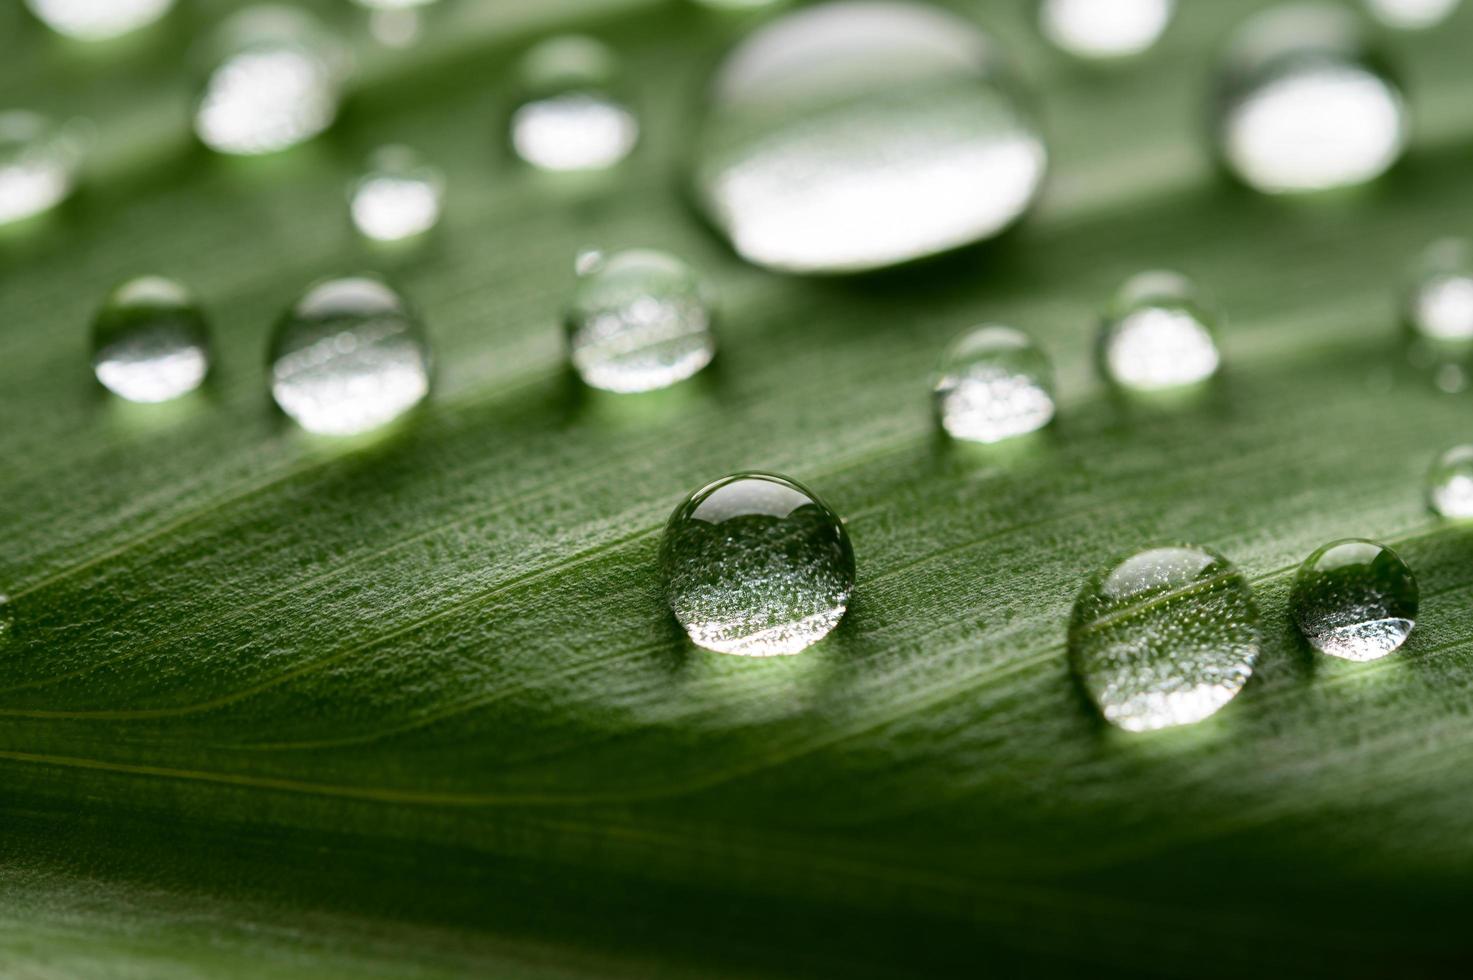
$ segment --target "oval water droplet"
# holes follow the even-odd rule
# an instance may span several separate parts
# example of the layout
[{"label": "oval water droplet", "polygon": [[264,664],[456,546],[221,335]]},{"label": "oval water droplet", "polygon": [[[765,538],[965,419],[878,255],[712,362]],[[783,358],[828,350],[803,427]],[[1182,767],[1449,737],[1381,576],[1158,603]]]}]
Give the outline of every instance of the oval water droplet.
[{"label": "oval water droplet", "polygon": [[1131,57],[1149,49],[1163,34],[1174,12],[1175,0],[1040,0],[1038,7],[1039,26],[1045,37],[1057,47],[1077,57],[1092,60],[1107,60]]},{"label": "oval water droplet", "polygon": [[676,508],[667,525],[661,555],[668,602],[676,618],[696,645],[719,652],[751,656],[796,654],[826,636],[846,613],[855,582],[855,561],[846,530],[834,512],[806,488],[784,477],[761,473],[741,473],[723,478],[693,493]]},{"label": "oval water droplet", "polygon": [[639,139],[639,123],[633,112],[612,94],[619,72],[618,58],[608,46],[588,36],[561,36],[544,41],[527,52],[520,65],[519,76],[525,94],[510,120],[510,142],[518,158],[541,170],[559,172],[604,170],[627,158]]},{"label": "oval water droplet", "polygon": [[98,381],[119,396],[134,402],[155,403],[174,399],[200,387],[209,369],[208,331],[204,315],[186,287],[170,279],[148,275],[125,282],[111,291],[95,318],[93,328],[93,368]]},{"label": "oval water droplet", "polygon": [[21,110],[0,112],[0,225],[22,220],[47,211],[66,198],[73,189],[82,149],[74,134],[39,114]]},{"label": "oval water droplet", "polygon": [[953,249],[994,235],[1022,215],[1034,199],[1046,169],[1045,142],[991,40],[959,16],[918,3],[842,0],[788,13],[755,31],[725,59],[714,80],[707,111],[695,145],[692,176],[698,203],[743,257],[758,265],[800,273],[854,272],[885,267]]},{"label": "oval water droplet", "polygon": [[83,41],[103,41],[132,32],[158,20],[172,8],[175,0],[26,0],[28,8],[53,31]]},{"label": "oval water droplet", "polygon": [[1217,712],[1240,691],[1252,672],[1260,647],[1258,613],[1246,578],[1224,557],[1197,545],[1157,547],[1133,555],[1090,578],[1075,601],[1069,632],[1069,649],[1074,670],[1108,722],[1128,731],[1142,731],[1197,722]]},{"label": "oval water droplet", "polygon": [[1414,627],[1418,604],[1418,587],[1410,568],[1392,549],[1365,539],[1346,539],[1325,544],[1307,558],[1296,573],[1290,601],[1298,627],[1312,647],[1324,653],[1351,661],[1372,661],[1388,655],[1402,645]]},{"label": "oval water droplet", "polygon": [[933,388],[937,415],[945,431],[953,438],[984,443],[993,443],[1040,429],[1051,421],[1055,412],[1052,365],[1046,355],[1022,332],[1006,326],[985,325],[965,333],[948,349]]},{"label": "oval water droplet", "polygon": [[444,192],[444,179],[441,171],[426,161],[415,151],[405,146],[391,145],[378,149],[370,159],[367,171],[353,183],[350,193],[350,212],[354,225],[365,237],[381,242],[396,242],[414,238],[430,230],[440,219]]},{"label": "oval water droplet", "polygon": [[377,278],[362,276],[327,280],[311,287],[277,325],[271,349],[271,391],[278,405],[303,428],[314,433],[339,436],[368,432],[391,422],[419,403],[429,391],[430,369],[429,349],[419,320],[399,294]]},{"label": "oval water droplet", "polygon": [[1473,445],[1458,445],[1444,452],[1435,460],[1427,476],[1428,501],[1432,510],[1444,517],[1457,520],[1473,518]]},{"label": "oval water droplet", "polygon": [[1119,290],[1101,326],[1100,355],[1105,375],[1121,387],[1143,392],[1157,392],[1183,388],[1204,382],[1217,372],[1221,361],[1214,335],[1215,319],[1200,299],[1191,281],[1175,273],[1156,271],[1135,275]]},{"label": "oval water droplet", "polygon": [[1441,23],[1457,9],[1462,0],[1365,0],[1365,5],[1376,19],[1387,26],[1401,30],[1423,30]]},{"label": "oval water droplet", "polygon": [[1448,238],[1434,243],[1425,250],[1415,265],[1402,301],[1402,321],[1411,339],[1426,350],[1434,361],[1451,354],[1462,354],[1473,346],[1473,248],[1466,239]]},{"label": "oval water droplet", "polygon": [[194,127],[202,143],[219,152],[237,155],[257,155],[280,151],[299,144],[326,130],[336,117],[347,68],[347,55],[340,44],[312,16],[292,8],[268,5],[243,10],[222,25],[217,43],[221,56],[206,81],[195,111]]},{"label": "oval water droplet", "polygon": [[667,253],[636,248],[580,262],[581,270],[565,318],[571,362],[583,381],[593,387],[620,393],[645,392],[669,386],[698,372],[710,362],[715,352],[711,305],[705,285],[686,263]]},{"label": "oval water droplet", "polygon": [[1368,52],[1359,23],[1347,10],[1333,4],[1311,2],[1270,9],[1251,18],[1237,33],[1220,70],[1215,107],[1215,129],[1219,152],[1227,167],[1246,184],[1265,193],[1309,192],[1362,184],[1382,174],[1403,154],[1409,134],[1408,112],[1400,88]]}]

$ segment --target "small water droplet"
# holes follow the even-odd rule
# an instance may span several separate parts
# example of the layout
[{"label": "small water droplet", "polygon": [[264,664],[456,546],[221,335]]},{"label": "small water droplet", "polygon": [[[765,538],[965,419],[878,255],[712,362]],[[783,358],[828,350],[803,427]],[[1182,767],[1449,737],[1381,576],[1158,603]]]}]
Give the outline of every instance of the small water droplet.
[{"label": "small water droplet", "polygon": [[1307,558],[1296,573],[1290,601],[1299,630],[1317,651],[1351,661],[1372,661],[1388,655],[1402,645],[1414,627],[1418,604],[1418,587],[1409,566],[1393,551],[1384,545],[1362,539],[1346,539],[1325,544]]},{"label": "small water droplet", "polygon": [[49,210],[69,195],[74,184],[82,151],[75,136],[38,113],[20,110],[0,112],[0,225],[22,220]]},{"label": "small water droplet", "polygon": [[175,0],[26,0],[28,6],[37,17],[53,30],[68,37],[86,41],[103,41],[126,34],[155,22],[172,8]]},{"label": "small water droplet", "polygon": [[1039,25],[1044,36],[1057,47],[1077,57],[1094,60],[1126,58],[1142,53],[1156,43],[1170,22],[1175,6],[1174,0],[1041,0],[1038,6]]},{"label": "small water droplet", "polygon": [[93,329],[93,366],[97,379],[109,390],[130,401],[149,403],[165,402],[194,390],[203,382],[209,367],[208,332],[204,315],[186,287],[170,279],[148,275],[125,282],[111,291],[96,317]]},{"label": "small water droplet", "polygon": [[376,278],[362,276],[327,280],[311,287],[277,325],[271,352],[271,393],[282,410],[309,432],[338,436],[367,432],[391,422],[419,403],[429,391],[429,349],[419,321],[399,294]]},{"label": "small water droplet", "polygon": [[1132,276],[1118,293],[1101,327],[1100,352],[1104,373],[1119,386],[1142,392],[1157,392],[1200,384],[1215,374],[1221,361],[1214,337],[1214,316],[1206,309],[1191,281],[1175,273],[1155,271]]},{"label": "small water droplet", "polygon": [[11,601],[8,596],[0,593],[0,645],[4,645],[14,636],[14,613]]},{"label": "small water droplet", "polygon": [[424,234],[437,223],[441,215],[445,181],[441,171],[427,162],[415,151],[405,146],[392,145],[378,149],[370,159],[367,171],[353,183],[350,195],[350,213],[355,226],[366,238],[386,242],[402,241]]},{"label": "small water droplet", "polygon": [[934,388],[936,412],[945,431],[954,438],[990,444],[1035,431],[1048,424],[1055,414],[1052,365],[1046,355],[1022,332],[1006,326],[986,325],[971,330],[954,342],[944,357]]},{"label": "small water droplet", "polygon": [[653,250],[635,249],[597,257],[580,264],[580,275],[565,317],[572,364],[584,381],[592,387],[623,393],[644,392],[669,386],[694,374],[706,366],[715,354],[715,339],[711,329],[711,304],[702,281],[688,265],[671,255]]},{"label": "small water droplet", "polygon": [[1365,5],[1375,18],[1387,26],[1401,30],[1420,30],[1429,28],[1442,22],[1456,10],[1462,0],[1365,0]]},{"label": "small water droplet", "polygon": [[1251,674],[1260,649],[1257,611],[1247,580],[1227,559],[1205,548],[1184,545],[1154,548],[1136,554],[1090,578],[1076,599],[1069,632],[1069,648],[1073,666],[1084,687],[1108,721],[1127,731],[1142,731],[1197,722],[1213,714],[1237,695]]},{"label": "small water droplet", "polygon": [[759,265],[799,273],[854,272],[885,267],[939,253],[991,237],[1020,217],[1033,201],[1047,167],[1044,140],[992,41],[963,18],[917,3],[839,1],[790,12],[752,32],[725,60],[716,75],[694,153],[693,183],[700,205],[743,257]]},{"label": "small water droplet", "polygon": [[510,117],[510,140],[517,157],[539,169],[558,172],[604,170],[622,161],[633,149],[639,137],[639,123],[631,110],[610,93],[620,71],[617,57],[607,45],[586,36],[561,36],[544,41],[526,53],[518,70],[525,96]]},{"label": "small water droplet", "polygon": [[1428,474],[1427,481],[1429,503],[1433,511],[1446,518],[1459,520],[1473,518],[1473,445],[1458,445],[1444,452],[1435,460]]},{"label": "small water droplet", "polygon": [[1473,248],[1465,239],[1449,238],[1434,243],[1423,252],[1415,266],[1402,302],[1402,320],[1412,339],[1431,348],[1434,355],[1465,351],[1473,342]]},{"label": "small water droplet", "polygon": [[718,652],[754,656],[798,653],[827,635],[846,613],[855,582],[855,561],[847,534],[837,515],[805,487],[784,477],[760,473],[741,473],[723,478],[693,493],[674,511],[666,528],[661,557],[670,608],[695,645]]},{"label": "small water droplet", "polygon": [[1348,11],[1333,4],[1311,2],[1274,8],[1251,17],[1235,36],[1220,71],[1215,107],[1215,128],[1219,151],[1228,168],[1249,186],[1266,193],[1306,192],[1358,185],[1382,175],[1403,153],[1409,134],[1408,114],[1400,88],[1368,53],[1358,21]]},{"label": "small water droplet", "polygon": [[225,154],[254,155],[276,152],[300,144],[330,127],[336,116],[348,63],[344,49],[317,21],[301,10],[271,5],[250,8],[234,16],[222,26],[217,44],[222,56],[209,75],[195,110],[194,124],[197,135],[208,147]]}]

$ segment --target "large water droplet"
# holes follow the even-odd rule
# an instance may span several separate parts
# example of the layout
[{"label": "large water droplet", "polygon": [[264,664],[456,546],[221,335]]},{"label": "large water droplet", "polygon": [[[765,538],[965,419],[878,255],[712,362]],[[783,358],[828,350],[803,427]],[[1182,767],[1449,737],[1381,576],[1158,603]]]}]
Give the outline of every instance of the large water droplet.
[{"label": "large water droplet", "polygon": [[1052,420],[1055,410],[1052,366],[1046,355],[1022,332],[1005,326],[987,325],[969,331],[953,343],[945,355],[934,388],[936,412],[945,431],[954,438],[984,443],[992,443],[1038,430]]},{"label": "large water droplet", "polygon": [[100,41],[117,37],[143,27],[158,20],[174,5],[174,0],[26,0],[28,6],[37,17],[58,33],[84,41]]},{"label": "large water droplet", "polygon": [[742,256],[759,265],[801,273],[850,272],[879,268],[938,253],[992,236],[1019,217],[1033,200],[1047,164],[1044,142],[990,40],[968,22],[948,12],[915,3],[846,1],[794,11],[756,30],[728,56],[714,79],[709,108],[695,146],[693,176],[697,200]]},{"label": "large water droplet", "polygon": [[1069,655],[1082,684],[1108,721],[1132,732],[1197,722],[1213,714],[1238,694],[1250,675],[1259,652],[1258,613],[1246,578],[1222,556],[1198,546],[1169,546],[1142,551],[1090,578],[1075,602],[1069,633]]},{"label": "large water droplet", "polygon": [[1299,629],[1312,646],[1323,653],[1353,661],[1377,660],[1401,646],[1414,627],[1418,603],[1418,587],[1410,568],[1392,549],[1364,539],[1347,539],[1329,543],[1312,553],[1299,568],[1293,584],[1291,603]]},{"label": "large water droplet", "polygon": [[1348,11],[1332,4],[1304,3],[1272,9],[1252,17],[1236,35],[1221,70],[1216,103],[1216,136],[1225,165],[1247,184],[1266,193],[1306,192],[1357,185],[1379,176],[1401,156],[1408,138],[1408,116],[1401,90],[1367,52],[1358,22]]},{"label": "large water droplet", "polygon": [[1365,5],[1378,20],[1388,26],[1402,30],[1419,30],[1429,28],[1442,22],[1459,6],[1460,0],[1365,0]]},{"label": "large water droplet", "polygon": [[848,607],[855,580],[855,561],[846,531],[836,514],[806,488],[784,477],[759,473],[743,473],[725,477],[691,494],[671,515],[661,550],[667,597],[676,618],[696,645],[723,653],[757,656],[797,653],[823,638],[838,624]]},{"label": "large water droplet", "polygon": [[336,436],[363,433],[391,422],[420,402],[429,391],[429,350],[419,321],[399,294],[378,279],[363,276],[328,280],[311,287],[278,324],[270,353],[272,394],[279,406],[309,432]]},{"label": "large water droplet", "polygon": [[1443,517],[1459,520],[1473,518],[1473,445],[1458,445],[1444,452],[1435,460],[1427,476],[1428,501],[1432,509]]},{"label": "large water droplet", "polygon": [[1103,322],[1100,343],[1100,353],[1105,374],[1118,385],[1138,391],[1151,392],[1177,389],[1203,382],[1216,373],[1221,362],[1213,333],[1214,318],[1202,303],[1193,284],[1183,276],[1169,272],[1153,271],[1134,276],[1121,288]]},{"label": "large water droplet", "polygon": [[0,226],[45,212],[67,197],[73,186],[81,154],[79,145],[73,134],[42,116],[28,111],[15,110],[0,113]]},{"label": "large water droplet", "polygon": [[1039,25],[1044,36],[1064,51],[1084,59],[1111,59],[1128,57],[1144,52],[1158,40],[1167,27],[1174,9],[1174,0],[1041,0],[1038,6]]},{"label": "large water droplet", "polygon": [[711,326],[711,305],[704,284],[688,265],[671,255],[653,250],[628,250],[609,256],[580,257],[580,276],[565,318],[572,364],[587,385],[615,392],[641,392],[666,387],[692,375],[710,363],[716,348]]},{"label": "large water droplet", "polygon": [[125,282],[109,293],[93,324],[93,366],[97,379],[111,391],[131,401],[153,403],[171,400],[197,388],[203,381],[209,368],[208,333],[204,316],[188,290],[174,280],[150,275]]},{"label": "large water droplet", "polygon": [[539,169],[559,172],[601,170],[611,167],[629,155],[638,140],[639,124],[632,111],[610,93],[620,71],[617,57],[611,49],[593,38],[566,35],[542,42],[525,54],[518,73],[526,96],[512,114],[509,137],[516,156]]},{"label": "large water droplet", "polygon": [[271,153],[297,145],[325,130],[336,117],[347,66],[346,54],[337,41],[306,13],[288,7],[262,6],[241,11],[222,26],[218,44],[223,56],[208,77],[195,112],[195,130],[202,142],[220,153],[247,155]]},{"label": "large water droplet", "polygon": [[381,148],[370,158],[368,170],[353,183],[350,195],[350,213],[355,226],[364,236],[377,241],[402,241],[425,233],[437,223],[441,213],[444,190],[443,173],[408,147],[393,145]]}]

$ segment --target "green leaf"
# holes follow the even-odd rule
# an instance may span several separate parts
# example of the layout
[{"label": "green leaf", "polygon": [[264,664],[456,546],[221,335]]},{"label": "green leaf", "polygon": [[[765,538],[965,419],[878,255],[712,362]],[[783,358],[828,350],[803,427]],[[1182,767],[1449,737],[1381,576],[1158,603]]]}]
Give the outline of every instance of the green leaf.
[{"label": "green leaf", "polygon": [[[701,81],[735,22],[663,2],[452,4],[409,53],[373,51],[345,4],[324,9],[353,25],[366,79],[331,135],[272,161],[232,161],[192,148],[185,125],[187,44],[220,10],[190,8],[139,40],[80,51],[7,11],[0,60],[5,102],[96,120],[97,154],[81,193],[51,220],[0,239],[0,589],[12,595],[16,634],[0,657],[0,975],[25,977],[910,976],[933,973],[1430,974],[1467,964],[1473,808],[1473,534],[1426,514],[1422,477],[1437,451],[1470,437],[1469,404],[1405,365],[1393,311],[1400,270],[1427,241],[1473,224],[1470,10],[1431,33],[1389,39],[1418,123],[1409,159],[1377,188],[1310,202],[1267,200],[1228,186],[1201,142],[1210,57],[1241,9],[1188,3],[1160,49],[1120,71],[1088,71],[1042,49],[1015,9],[968,8],[1005,39],[1040,95],[1056,163],[1041,207],[1005,239],[909,270],[861,279],[800,280],[744,267],[692,216],[678,166]],[[663,519],[694,486],[743,467],[791,473],[845,515],[859,565],[855,605],[835,634],[800,657],[753,660],[693,650],[664,608],[655,559]],[[1237,700],[1201,726],[1133,737],[1105,729],[1071,677],[1063,644],[1073,597],[1086,577],[1119,553],[1165,539],[1198,542],[1231,557],[1253,582],[1266,633],[1259,669]],[[312,278],[364,268],[385,270],[424,311],[440,367],[431,406],[388,440],[339,446],[303,438],[270,409],[263,357],[272,320]],[[579,248],[665,247],[696,263],[720,291],[722,352],[709,377],[650,398],[595,397],[567,380],[556,320]],[[572,187],[518,170],[500,147],[512,56],[531,34],[562,28],[595,30],[625,53],[647,138],[632,162],[605,181]],[[1194,276],[1225,312],[1223,377],[1203,401],[1151,409],[1112,399],[1090,365],[1096,311],[1124,277],[1163,264]],[[219,373],[208,395],[148,412],[103,399],[88,376],[87,325],[108,286],[142,272],[176,276],[196,289],[212,315]],[[951,336],[984,319],[1025,328],[1057,359],[1062,404],[1056,430],[1028,453],[968,455],[935,438],[927,376]],[[1311,654],[1293,629],[1286,598],[1294,567],[1320,543],[1350,535],[1391,543],[1417,573],[1423,599],[1417,631],[1393,658],[1357,667]],[[373,146],[410,142],[448,171],[450,206],[439,235],[419,254],[390,260],[354,241],[345,219],[344,181]]]}]

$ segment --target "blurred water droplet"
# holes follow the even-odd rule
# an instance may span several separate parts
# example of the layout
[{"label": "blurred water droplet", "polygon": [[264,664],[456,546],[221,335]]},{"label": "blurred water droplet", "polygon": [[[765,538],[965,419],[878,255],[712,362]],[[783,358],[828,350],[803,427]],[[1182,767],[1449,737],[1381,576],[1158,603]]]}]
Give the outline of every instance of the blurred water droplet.
[{"label": "blurred water droplet", "polygon": [[0,226],[46,212],[67,197],[73,188],[81,156],[81,145],[75,134],[38,114],[26,110],[0,111]]},{"label": "blurred water droplet", "polygon": [[1221,67],[1215,105],[1215,128],[1219,151],[1228,168],[1249,186],[1266,193],[1308,192],[1362,184],[1384,173],[1403,153],[1409,134],[1409,120],[1402,92],[1367,49],[1359,23],[1347,10],[1332,4],[1311,2],[1274,8],[1254,16],[1238,31]]},{"label": "blurred water droplet", "polygon": [[945,431],[953,438],[990,444],[1037,430],[1048,424],[1055,414],[1052,365],[1046,355],[1022,332],[1005,326],[987,325],[973,329],[955,341],[944,356],[941,368],[933,387],[937,414]]},{"label": "blurred water droplet", "polygon": [[1205,307],[1189,279],[1171,272],[1152,271],[1134,276],[1121,288],[1102,324],[1100,351],[1104,371],[1111,380],[1125,388],[1146,392],[1183,388],[1203,382],[1215,374],[1221,361],[1214,337],[1215,318]]},{"label": "blurred water droplet", "polygon": [[1075,602],[1069,633],[1069,653],[1081,683],[1109,722],[1128,731],[1142,731],[1197,722],[1215,713],[1237,695],[1252,672],[1260,647],[1258,615],[1247,580],[1228,560],[1210,550],[1195,546],[1170,546],[1141,551],[1090,578]]},{"label": "blurred water droplet", "polygon": [[1435,460],[1427,475],[1427,486],[1429,505],[1437,513],[1446,518],[1459,520],[1473,518],[1473,445],[1458,445],[1444,452]]},{"label": "blurred water droplet", "polygon": [[1021,216],[1034,199],[1046,169],[1044,141],[991,40],[957,15],[916,3],[843,0],[788,13],[753,32],[725,59],[714,80],[707,111],[694,146],[693,182],[700,205],[743,257],[759,265],[800,273],[852,272],[880,268],[942,252],[992,236]]},{"label": "blurred water droplet", "polygon": [[404,240],[423,234],[436,225],[441,215],[444,190],[443,173],[406,146],[391,145],[379,149],[371,157],[367,171],[353,183],[350,195],[350,213],[355,226],[364,236],[377,241],[391,242]]},{"label": "blurred water droplet", "polygon": [[1465,239],[1450,238],[1437,241],[1424,252],[1415,266],[1402,302],[1402,320],[1412,338],[1442,352],[1461,351],[1473,344],[1473,250]]},{"label": "blurred water droplet", "polygon": [[1174,12],[1174,0],[1042,0],[1038,5],[1039,26],[1044,36],[1057,47],[1077,57],[1094,60],[1104,60],[1130,57],[1146,51],[1162,36]]},{"label": "blurred water droplet", "polygon": [[93,324],[93,366],[97,379],[109,390],[130,401],[152,403],[167,401],[197,389],[203,381],[209,369],[208,332],[204,315],[185,286],[164,277],[146,276],[125,282],[109,293]]},{"label": "blurred water droplet", "polygon": [[428,394],[430,374],[429,349],[419,321],[399,294],[378,279],[362,276],[327,280],[310,288],[277,325],[271,349],[271,391],[281,409],[309,432],[338,436],[363,433],[389,423],[419,403]]},{"label": "blurred water droplet", "polygon": [[1457,9],[1461,0],[1365,0],[1365,5],[1375,18],[1390,27],[1402,30],[1421,30],[1440,24]]},{"label": "blurred water droplet", "polygon": [[836,514],[806,488],[782,476],[743,472],[723,478],[691,494],[671,515],[661,551],[667,597],[672,611],[693,642],[706,649],[750,657],[798,653],[829,634],[846,612],[855,582],[855,561],[846,531]]},{"label": "blurred water droplet", "polygon": [[0,647],[12,640],[14,633],[14,612],[11,601],[8,596],[0,593]]},{"label": "blurred water droplet", "polygon": [[26,0],[27,5],[38,18],[56,32],[79,40],[90,41],[103,41],[132,32],[158,20],[172,8],[175,0]]},{"label": "blurred water droplet", "polygon": [[1439,366],[1434,376],[1434,381],[1438,389],[1448,394],[1455,394],[1466,390],[1468,382],[1466,371],[1458,364],[1449,363]]},{"label": "blurred water droplet", "polygon": [[610,93],[619,73],[619,61],[611,49],[595,39],[579,36],[564,36],[546,40],[526,53],[518,69],[524,97],[510,118],[510,140],[517,157],[539,169],[558,172],[602,170],[619,163],[632,151],[639,137],[639,124],[632,111]]},{"label": "blurred water droplet", "polygon": [[1363,539],[1346,539],[1327,544],[1309,555],[1297,572],[1291,594],[1291,604],[1299,630],[1316,650],[1339,658],[1363,662],[1382,658],[1402,645],[1414,627],[1418,604],[1418,587],[1410,567],[1389,547]]}]

